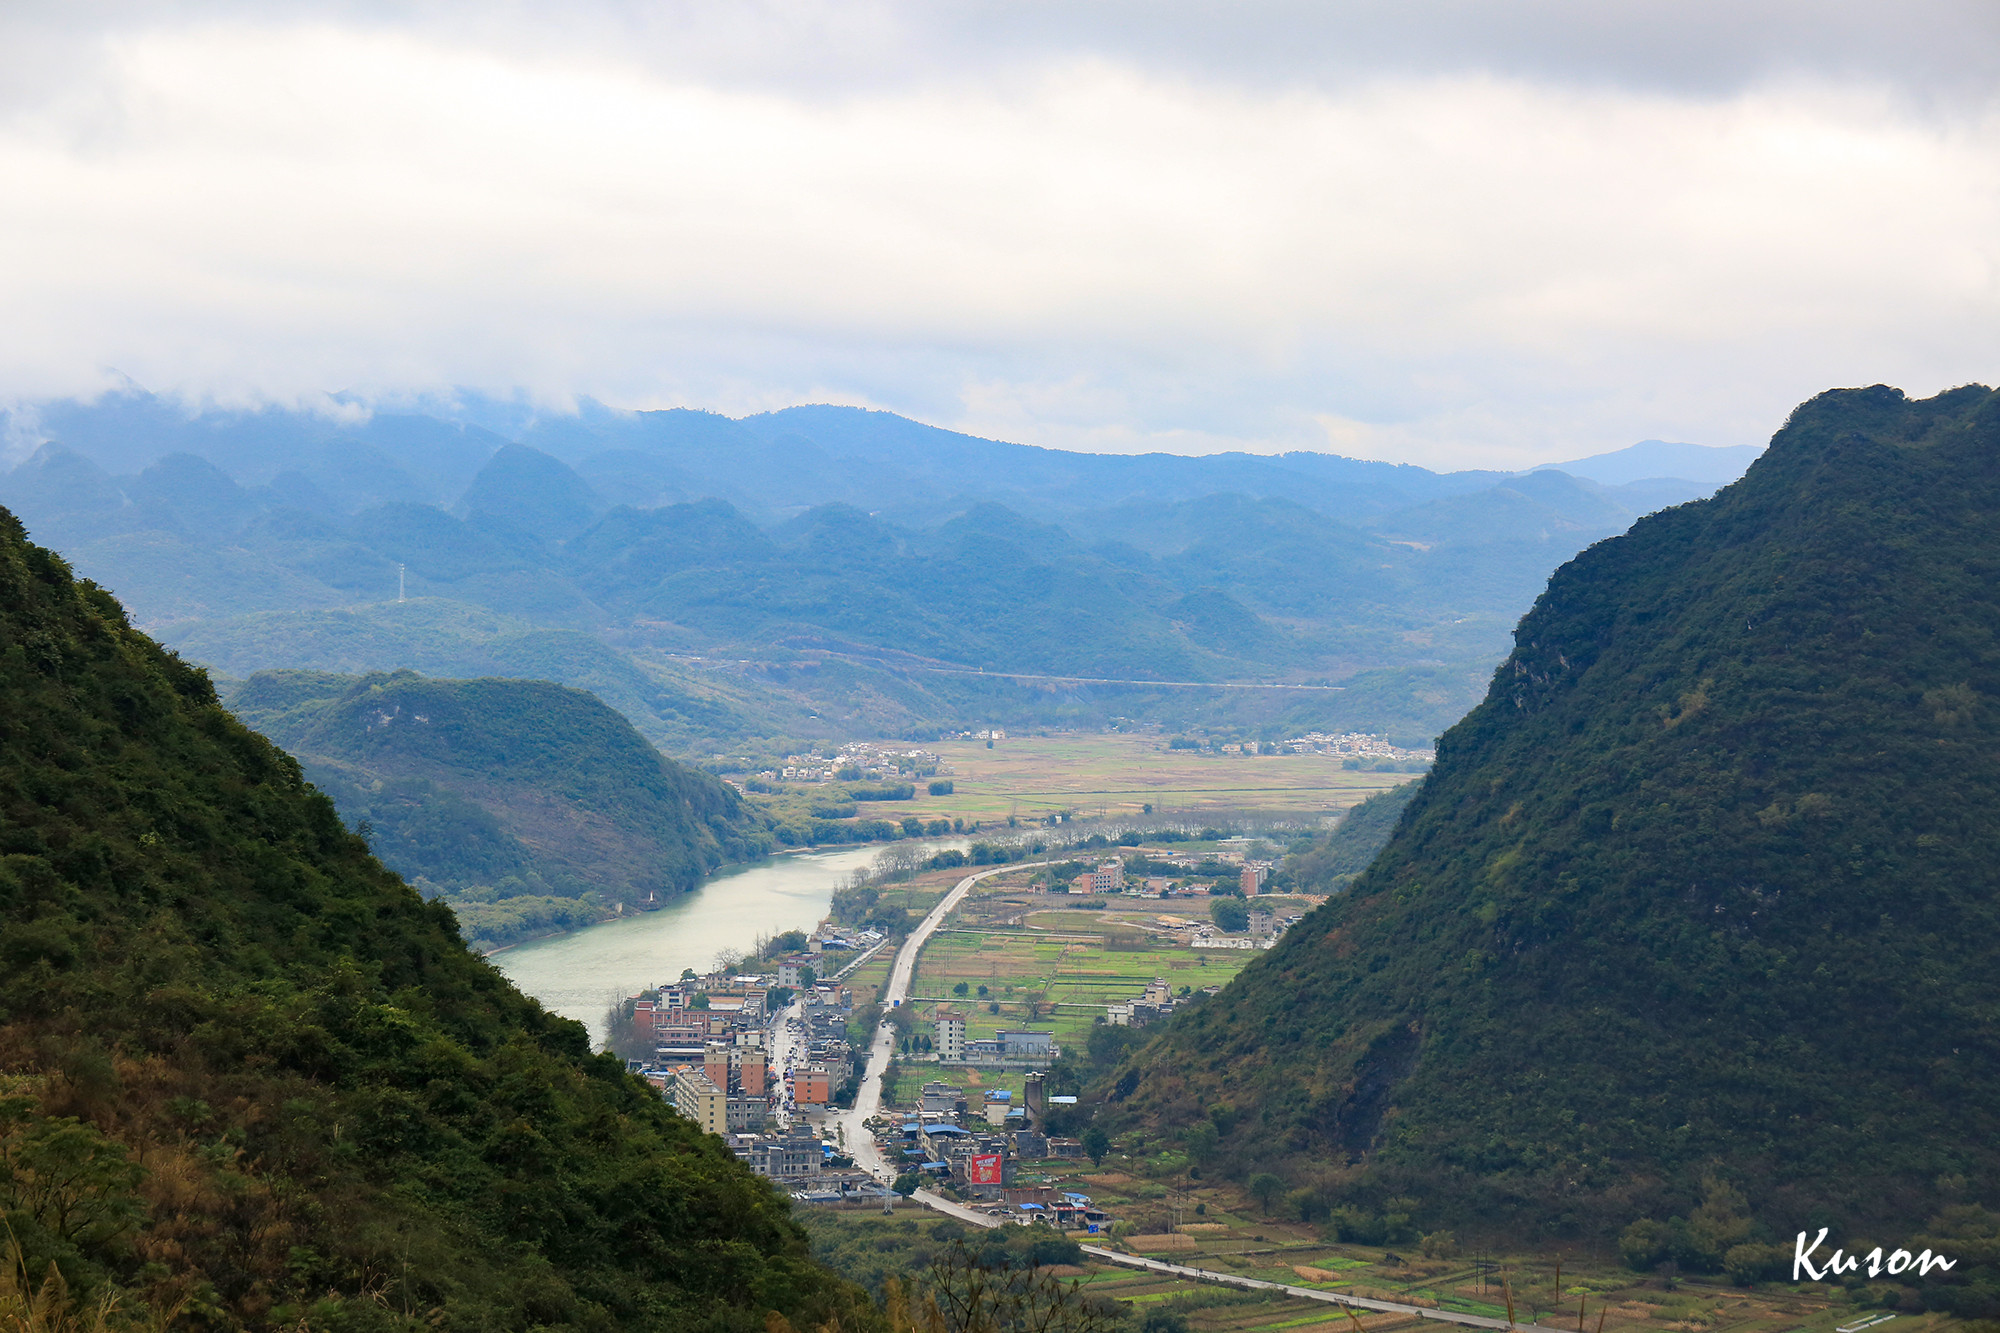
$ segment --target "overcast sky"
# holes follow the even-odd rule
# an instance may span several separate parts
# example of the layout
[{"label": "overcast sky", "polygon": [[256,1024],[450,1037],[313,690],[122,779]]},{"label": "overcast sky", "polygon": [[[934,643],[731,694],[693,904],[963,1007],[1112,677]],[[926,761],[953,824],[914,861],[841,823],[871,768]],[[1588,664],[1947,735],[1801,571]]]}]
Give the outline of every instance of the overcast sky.
[{"label": "overcast sky", "polygon": [[1659,437],[1715,444],[1761,443],[1796,402],[1826,387],[1887,381],[1917,394],[2000,374],[2000,7],[1991,0],[1461,3],[1066,3],[38,4],[0,7],[0,399],[94,392],[116,374],[197,400],[300,401],[341,389],[384,399],[450,388],[741,413],[801,402],[859,403],[998,438],[1097,451],[1315,448],[1441,466],[1527,466]]}]

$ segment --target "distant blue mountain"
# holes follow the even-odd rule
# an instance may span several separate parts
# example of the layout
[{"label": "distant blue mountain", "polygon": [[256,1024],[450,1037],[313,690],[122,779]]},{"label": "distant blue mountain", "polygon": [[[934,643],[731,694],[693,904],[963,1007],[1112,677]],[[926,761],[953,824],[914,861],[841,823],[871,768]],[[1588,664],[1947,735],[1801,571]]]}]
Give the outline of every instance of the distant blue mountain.
[{"label": "distant blue mountain", "polygon": [[[747,726],[907,731],[960,720],[1257,717],[1430,736],[1466,707],[1552,568],[1650,510],[1701,497],[1756,452],[1654,442],[1534,473],[1451,472],[1318,454],[1092,455],[982,439],[876,411],[819,404],[736,419],[688,409],[622,413],[588,401],[566,415],[470,400],[350,417],[276,408],[200,411],[135,390],[36,407],[46,444],[0,480],[0,502],[175,645],[232,673],[267,668],[517,674],[517,668],[610,689],[642,730],[680,739]],[[1350,693],[1206,696],[1066,680],[1325,682],[1373,672],[1406,673]],[[589,636],[618,667],[510,649],[527,635]],[[733,662],[727,680],[687,661]]]},{"label": "distant blue mountain", "polygon": [[1721,487],[1740,477],[1763,451],[1762,446],[1710,446],[1648,439],[1626,448],[1564,463],[1549,465],[1554,469],[1611,486],[1671,477]]}]

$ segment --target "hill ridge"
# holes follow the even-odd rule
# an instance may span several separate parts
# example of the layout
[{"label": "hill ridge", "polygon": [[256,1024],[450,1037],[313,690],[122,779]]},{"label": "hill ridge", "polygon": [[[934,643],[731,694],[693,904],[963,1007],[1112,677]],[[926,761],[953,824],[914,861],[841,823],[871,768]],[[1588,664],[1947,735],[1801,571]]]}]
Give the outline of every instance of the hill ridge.
[{"label": "hill ridge", "polygon": [[1220,1105],[1235,1164],[1286,1162],[1326,1206],[1411,1194],[1437,1219],[1600,1231],[1694,1207],[1705,1175],[1721,1172],[1780,1233],[1820,1216],[1871,1226],[1915,1225],[1958,1196],[2000,1201],[2000,904],[1991,867],[2000,857],[2000,394],[1973,385],[1918,402],[1883,386],[1823,394],[1798,408],[1745,478],[1712,498],[1652,516],[1562,565],[1521,625],[1484,701],[1440,740],[1438,760],[1384,850],[1349,891],[1315,912],[1212,1002],[1177,1022],[1097,1089],[1115,1123],[1169,1131]]}]

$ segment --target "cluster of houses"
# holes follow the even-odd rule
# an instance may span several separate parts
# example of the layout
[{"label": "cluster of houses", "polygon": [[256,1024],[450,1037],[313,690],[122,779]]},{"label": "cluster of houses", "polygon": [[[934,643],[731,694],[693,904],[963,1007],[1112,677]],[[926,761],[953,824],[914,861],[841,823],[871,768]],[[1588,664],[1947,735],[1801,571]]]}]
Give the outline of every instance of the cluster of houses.
[{"label": "cluster of houses", "polygon": [[[852,991],[833,980],[884,944],[881,934],[869,930],[848,935],[825,927],[810,939],[806,951],[776,959],[775,973],[692,975],[660,986],[632,1000],[633,1035],[651,1052],[631,1065],[682,1114],[712,1133],[751,1136],[764,1129],[779,1107],[806,1108],[829,1105],[849,1066],[848,1022],[853,1008]],[[797,992],[803,1001],[801,1038],[790,1069],[773,1067],[773,992]]]},{"label": "cluster of houses", "polygon": [[1433,749],[1411,749],[1395,746],[1384,736],[1359,733],[1334,734],[1311,732],[1283,742],[1283,748],[1292,753],[1303,754],[1312,753],[1355,758],[1388,759],[1407,762],[1433,762],[1436,756]]},{"label": "cluster of houses", "polygon": [[883,1151],[906,1172],[949,1185],[962,1197],[988,1205],[990,1211],[1067,1226],[1098,1227],[1111,1221],[1084,1196],[1016,1179],[1021,1162],[1080,1158],[1085,1155],[1079,1139],[1047,1136],[1042,1126],[1049,1105],[1072,1102],[1075,1098],[1047,1096],[1041,1074],[1029,1074],[1020,1105],[1007,1090],[989,1090],[970,1101],[963,1089],[943,1081],[931,1081],[922,1087],[916,1107],[893,1121]]},{"label": "cluster of houses", "polygon": [[937,772],[941,761],[936,753],[917,748],[905,748],[873,742],[853,742],[845,745],[832,757],[810,754],[787,755],[781,764],[755,775],[765,781],[827,782],[835,780],[843,770],[859,770],[876,778],[928,776]]},{"label": "cluster of houses", "polygon": [[[1208,892],[1205,886],[1176,885],[1170,876],[1128,880],[1124,861],[1113,857],[1087,867],[1076,875],[1070,885],[1070,894],[1117,894],[1145,898],[1188,896]],[[1255,897],[1262,892],[1277,867],[1275,861],[1250,859],[1241,852],[1224,851],[1199,857],[1172,854],[1156,855],[1152,858],[1175,869],[1193,873],[1205,862],[1214,861],[1235,865],[1238,886],[1245,897]]]},{"label": "cluster of houses", "polygon": [[[1112,1026],[1143,1027],[1172,1015],[1176,1009],[1189,1003],[1194,996],[1192,990],[1177,998],[1170,985],[1157,975],[1136,999],[1123,1004],[1107,1005],[1106,1022]],[[1219,993],[1220,987],[1212,986],[1203,989],[1202,996]]]}]

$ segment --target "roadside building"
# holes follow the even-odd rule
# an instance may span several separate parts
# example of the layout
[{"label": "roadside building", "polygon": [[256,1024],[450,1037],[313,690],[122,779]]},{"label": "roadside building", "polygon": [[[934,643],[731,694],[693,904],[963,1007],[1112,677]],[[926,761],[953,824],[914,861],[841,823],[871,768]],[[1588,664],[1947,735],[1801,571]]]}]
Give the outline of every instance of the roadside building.
[{"label": "roadside building", "polygon": [[932,1081],[924,1085],[919,1094],[919,1110],[923,1113],[951,1115],[955,1116],[963,1113],[965,1109],[965,1099],[963,1091],[958,1087],[939,1081]]},{"label": "roadside building", "polygon": [[793,1101],[800,1106],[824,1106],[830,1103],[833,1086],[832,1075],[825,1065],[811,1064],[793,1074]]},{"label": "roadside building", "polygon": [[1052,1034],[1046,1032],[1022,1030],[1017,1031],[1003,1030],[995,1034],[1000,1046],[1000,1053],[1003,1058],[1018,1059],[1053,1058]]},{"label": "roadside building", "polygon": [[965,1017],[952,1010],[940,1008],[935,1013],[935,1043],[939,1061],[946,1064],[958,1064],[964,1062],[966,1054],[966,1022]]},{"label": "roadside building", "polygon": [[702,1064],[704,1073],[718,1088],[727,1091],[731,1084],[730,1076],[733,1048],[729,1042],[711,1039],[704,1044]]},{"label": "roadside building", "polygon": [[702,1068],[689,1065],[675,1070],[673,1103],[679,1114],[695,1122],[706,1132],[720,1135],[728,1132],[728,1099],[724,1090],[716,1086]]}]

